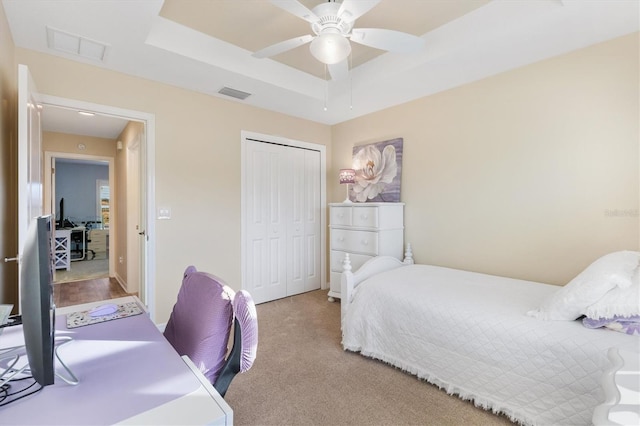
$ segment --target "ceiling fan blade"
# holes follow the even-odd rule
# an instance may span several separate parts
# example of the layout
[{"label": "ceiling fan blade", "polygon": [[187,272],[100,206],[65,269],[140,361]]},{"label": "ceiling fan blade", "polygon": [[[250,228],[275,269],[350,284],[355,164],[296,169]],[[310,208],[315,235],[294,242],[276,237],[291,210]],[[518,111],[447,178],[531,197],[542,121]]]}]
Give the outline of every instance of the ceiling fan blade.
[{"label": "ceiling fan blade", "polygon": [[352,22],[361,16],[366,13],[378,4],[381,0],[343,0],[343,1],[338,11],[338,16],[348,22]]},{"label": "ceiling fan blade", "polygon": [[305,35],[277,43],[262,49],[252,54],[253,57],[260,58],[270,57],[295,48],[300,46],[313,40],[315,37],[311,35]]},{"label": "ceiling fan blade", "polygon": [[393,30],[372,28],[359,28],[352,30],[351,41],[368,46],[389,51],[403,53],[409,53],[421,50],[424,46],[425,40],[419,37],[406,33]]},{"label": "ceiling fan blade", "polygon": [[294,15],[311,23],[317,22],[320,19],[309,9],[296,0],[271,0],[271,3],[280,8]]},{"label": "ceiling fan blade", "polygon": [[339,63],[328,65],[328,69],[332,80],[336,81],[345,79],[349,77],[349,72],[348,61],[349,60],[345,59]]}]

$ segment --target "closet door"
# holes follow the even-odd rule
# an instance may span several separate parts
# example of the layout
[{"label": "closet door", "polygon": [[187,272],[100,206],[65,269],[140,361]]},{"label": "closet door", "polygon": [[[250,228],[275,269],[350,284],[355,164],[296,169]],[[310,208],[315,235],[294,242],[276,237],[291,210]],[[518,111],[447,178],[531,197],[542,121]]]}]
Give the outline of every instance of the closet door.
[{"label": "closet door", "polygon": [[321,285],[320,268],[320,180],[320,152],[296,148],[289,148],[291,169],[289,170],[292,186],[290,191],[291,197],[290,219],[288,225],[287,252],[287,295],[292,295],[315,289],[319,289]]},{"label": "closet door", "polygon": [[246,148],[247,152],[246,177],[246,248],[247,254],[246,283],[256,303],[282,298],[287,295],[286,252],[287,240],[287,214],[290,197],[286,187],[288,182],[286,170],[288,164],[286,147],[260,142],[248,141]]},{"label": "closet door", "polygon": [[321,156],[320,151],[248,140],[246,144],[245,171],[245,286],[256,302],[260,303],[308,291],[321,288],[321,234]]}]

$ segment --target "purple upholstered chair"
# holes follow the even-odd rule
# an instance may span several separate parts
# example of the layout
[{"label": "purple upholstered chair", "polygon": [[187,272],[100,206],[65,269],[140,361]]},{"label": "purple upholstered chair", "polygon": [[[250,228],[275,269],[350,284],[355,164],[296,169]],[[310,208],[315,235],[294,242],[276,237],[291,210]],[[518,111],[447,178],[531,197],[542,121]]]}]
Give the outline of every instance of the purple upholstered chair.
[{"label": "purple upholstered chair", "polygon": [[[189,266],[185,271],[182,285],[172,312],[164,332],[165,337],[180,355],[187,355],[223,397],[235,373],[248,370],[251,366],[255,357],[257,345],[257,320],[255,306],[251,297],[246,291],[234,292],[219,277],[203,272],[198,272],[194,266]],[[232,324],[234,324],[234,343],[229,356],[225,359],[228,349],[229,337]]]},{"label": "purple upholstered chair", "polygon": [[217,391],[224,397],[231,381],[238,372],[245,372],[251,368],[256,357],[258,341],[258,328],[256,307],[252,298],[248,292],[244,290],[240,290],[235,296],[233,303],[234,319],[234,337],[233,346],[227,359],[214,385]]}]

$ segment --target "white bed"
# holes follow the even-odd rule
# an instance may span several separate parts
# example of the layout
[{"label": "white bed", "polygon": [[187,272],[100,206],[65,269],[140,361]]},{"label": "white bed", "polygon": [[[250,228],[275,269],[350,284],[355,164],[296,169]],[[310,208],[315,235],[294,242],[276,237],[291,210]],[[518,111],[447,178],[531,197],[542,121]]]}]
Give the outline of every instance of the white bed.
[{"label": "white bed", "polygon": [[590,425],[594,408],[605,401],[600,378],[608,366],[607,352],[611,346],[640,353],[640,337],[605,329],[588,329],[579,321],[547,321],[526,315],[558,291],[556,286],[426,265],[414,265],[410,258],[402,262],[390,257],[378,257],[370,260],[354,274],[346,260],[342,281],[342,329],[344,349],[384,361],[438,386],[449,393],[474,402],[478,406],[506,415],[517,423],[537,425]]}]

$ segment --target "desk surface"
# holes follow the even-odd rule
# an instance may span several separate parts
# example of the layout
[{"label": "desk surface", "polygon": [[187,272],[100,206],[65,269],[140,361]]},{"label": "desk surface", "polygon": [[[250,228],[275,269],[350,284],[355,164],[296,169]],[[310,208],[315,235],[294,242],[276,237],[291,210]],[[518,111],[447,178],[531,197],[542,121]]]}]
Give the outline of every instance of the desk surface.
[{"label": "desk surface", "polygon": [[[71,336],[74,341],[60,348],[59,355],[80,380],[78,386],[68,385],[57,377],[55,385],[47,386],[36,394],[14,402],[0,409],[0,424],[112,424],[136,419],[135,423],[166,424],[173,422],[164,415],[158,419],[153,413],[165,407],[174,407],[175,423],[188,424],[194,402],[206,405],[205,410],[208,422],[230,424],[232,420],[231,409],[203,377],[178,355],[146,314],[134,316],[68,330],[66,328],[66,315],[56,316],[56,336]],[[21,344],[22,338],[21,326],[6,329],[0,340],[0,347],[7,347]],[[175,412],[186,401],[190,404],[188,410]],[[56,359],[57,371],[64,373]]]}]

